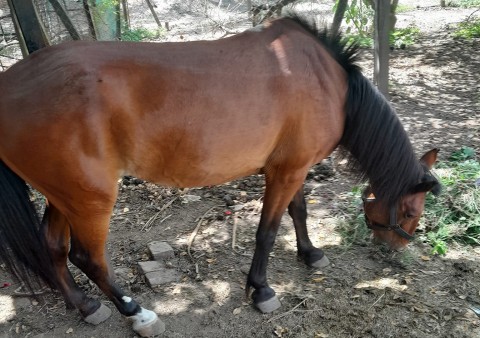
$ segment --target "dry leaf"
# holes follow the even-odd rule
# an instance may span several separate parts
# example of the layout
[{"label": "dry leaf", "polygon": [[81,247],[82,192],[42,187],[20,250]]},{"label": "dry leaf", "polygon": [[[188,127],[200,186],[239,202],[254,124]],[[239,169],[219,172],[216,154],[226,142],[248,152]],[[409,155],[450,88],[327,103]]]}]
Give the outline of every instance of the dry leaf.
[{"label": "dry leaf", "polygon": [[326,277],[317,277],[319,278],[314,278],[311,280],[315,283],[319,283],[326,279]]},{"label": "dry leaf", "polygon": [[66,332],[68,334],[73,333],[74,329],[73,331],[73,328],[69,328]]},{"label": "dry leaf", "polygon": [[421,256],[421,259],[424,261],[429,261],[432,259],[428,256]]},{"label": "dry leaf", "polygon": [[239,315],[241,313],[242,309],[241,307],[237,307],[239,308],[235,308],[233,311],[233,315]]}]

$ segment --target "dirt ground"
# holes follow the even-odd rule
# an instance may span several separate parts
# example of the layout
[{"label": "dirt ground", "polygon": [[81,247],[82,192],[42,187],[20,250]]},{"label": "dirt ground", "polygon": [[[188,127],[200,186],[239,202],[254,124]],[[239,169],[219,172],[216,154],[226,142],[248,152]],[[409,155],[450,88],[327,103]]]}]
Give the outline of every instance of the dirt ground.
[{"label": "dirt ground", "polygon": [[[166,325],[165,337],[394,337],[480,337],[480,303],[480,248],[452,246],[444,257],[432,256],[426,244],[414,240],[405,252],[390,252],[376,245],[347,245],[336,229],[339,220],[343,217],[341,209],[342,198],[355,183],[341,165],[315,166],[306,183],[311,238],[316,245],[323,247],[332,264],[321,270],[312,270],[297,261],[295,239],[291,220],[285,215],[268,268],[269,282],[280,297],[283,306],[273,313],[261,315],[245,297],[244,285],[254,246],[254,237],[259,217],[263,189],[261,177],[253,177],[221,186],[178,192],[126,177],[120,184],[120,196],[113,215],[108,247],[119,284],[142,305],[157,312]],[[394,50],[391,54],[391,99],[412,140],[418,154],[435,147],[441,148],[441,160],[464,145],[480,150],[480,41],[462,41],[452,39],[452,24],[461,20],[474,10],[421,7],[399,16],[399,25],[416,22],[423,34],[419,42],[404,50]],[[61,296],[50,293],[42,295],[40,301],[13,295],[18,285],[14,284],[0,289],[0,337],[135,337],[130,325],[115,310],[110,319],[96,327],[84,323],[76,311],[66,310]],[[137,262],[147,260],[147,242],[167,241],[174,249],[176,255],[169,265],[180,274],[179,281],[154,290],[148,286],[137,269]],[[113,311],[113,306],[84,275],[73,269],[76,280],[89,294],[101,298]],[[200,220],[201,224],[191,247],[193,260],[186,254],[189,239]],[[371,74],[372,56],[367,50],[362,63],[367,74]],[[0,269],[0,285],[14,282]],[[237,229],[234,250],[231,245],[234,225]]]}]

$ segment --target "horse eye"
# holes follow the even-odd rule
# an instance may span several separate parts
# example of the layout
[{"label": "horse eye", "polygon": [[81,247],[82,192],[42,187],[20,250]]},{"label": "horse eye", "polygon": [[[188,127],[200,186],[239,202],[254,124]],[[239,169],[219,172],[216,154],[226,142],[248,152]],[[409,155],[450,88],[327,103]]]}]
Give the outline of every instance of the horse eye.
[{"label": "horse eye", "polygon": [[410,219],[415,218],[415,215],[410,213],[406,213],[405,216],[405,218]]}]

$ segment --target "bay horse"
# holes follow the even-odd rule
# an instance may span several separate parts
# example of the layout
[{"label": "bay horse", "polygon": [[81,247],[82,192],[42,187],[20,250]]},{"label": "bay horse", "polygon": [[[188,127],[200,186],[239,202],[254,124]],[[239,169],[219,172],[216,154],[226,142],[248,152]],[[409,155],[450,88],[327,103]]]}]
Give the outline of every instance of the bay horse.
[{"label": "bay horse", "polygon": [[[266,268],[282,215],[287,208],[296,230],[298,254],[308,266],[320,268],[329,263],[322,250],[313,246],[307,232],[303,185],[308,169],[342,146],[349,154],[361,177],[370,180],[365,202],[366,221],[374,230],[374,234],[396,248],[404,246],[417,226],[427,191],[436,191],[439,184],[429,171],[437,156],[437,149],[430,150],[418,162],[408,137],[392,107],[362,74],[356,63],[357,47],[346,45],[338,34],[333,34],[293,14],[237,35],[220,40],[176,43],[74,42],[46,48],[32,54],[0,75],[0,254],[6,266],[32,289],[38,279],[63,293],[67,306],[77,308],[86,322],[97,324],[107,319],[112,312],[99,301],[88,297],[75,282],[67,267],[67,258],[83,271],[133,324],[133,329],[143,337],[161,333],[165,327],[155,313],[140,306],[114,283],[105,254],[110,217],[118,194],[118,179],[124,175],[131,175],[166,186],[183,187],[210,186],[253,174],[265,174],[266,186],[254,254],[247,280],[247,292],[253,289],[253,302],[261,312],[272,312],[281,304],[267,281]],[[46,197],[47,207],[41,220],[29,198],[29,185]]]}]

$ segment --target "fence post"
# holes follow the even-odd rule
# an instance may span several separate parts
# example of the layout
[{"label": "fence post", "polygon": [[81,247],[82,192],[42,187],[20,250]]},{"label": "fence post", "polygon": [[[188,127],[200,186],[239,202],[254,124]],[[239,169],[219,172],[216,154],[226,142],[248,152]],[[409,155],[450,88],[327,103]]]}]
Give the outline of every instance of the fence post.
[{"label": "fence post", "polygon": [[32,0],[7,0],[8,5],[9,5],[15,28],[22,51],[24,57],[33,52],[49,45],[49,42],[44,29]]}]

